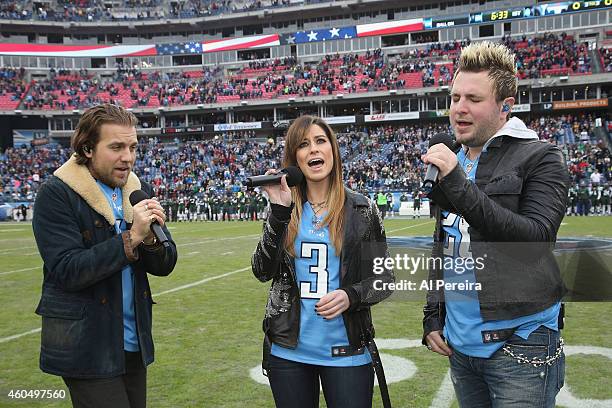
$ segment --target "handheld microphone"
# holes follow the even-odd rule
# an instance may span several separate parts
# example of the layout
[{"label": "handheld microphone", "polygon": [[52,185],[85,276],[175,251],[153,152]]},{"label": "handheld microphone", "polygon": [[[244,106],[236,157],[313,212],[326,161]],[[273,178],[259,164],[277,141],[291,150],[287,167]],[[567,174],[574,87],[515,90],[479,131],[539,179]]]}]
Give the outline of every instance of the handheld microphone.
[{"label": "handheld microphone", "polygon": [[[429,162],[425,176],[422,187],[423,191],[428,194],[432,191],[433,187],[437,180],[439,172],[439,168]],[[446,133],[438,133],[429,139],[429,145],[430,149],[434,145],[441,143],[445,144],[450,150],[454,150],[456,143],[454,137]]]},{"label": "handheld microphone", "polygon": [[[156,238],[164,247],[169,247],[168,239],[164,232],[162,228],[159,224],[157,220],[156,220],[151,223],[150,227]],[[142,190],[135,190],[130,195],[129,200],[132,206],[133,206],[145,199],[149,198],[148,194]]]},{"label": "handheld microphone", "polygon": [[304,177],[302,171],[298,167],[294,166],[289,166],[289,167],[282,169],[275,174],[254,176],[248,177],[244,183],[248,188],[258,187],[263,185],[278,184],[280,183],[283,175],[287,176],[286,180],[289,187],[295,186],[301,183]]}]

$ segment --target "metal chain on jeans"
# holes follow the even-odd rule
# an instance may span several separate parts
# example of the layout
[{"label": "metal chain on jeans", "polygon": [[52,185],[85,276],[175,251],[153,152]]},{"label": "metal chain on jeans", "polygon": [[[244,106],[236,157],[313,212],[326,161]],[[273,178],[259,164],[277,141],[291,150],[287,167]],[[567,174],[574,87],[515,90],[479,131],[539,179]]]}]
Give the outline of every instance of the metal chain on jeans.
[{"label": "metal chain on jeans", "polygon": [[540,357],[535,357],[531,360],[526,357],[522,354],[515,355],[507,344],[502,349],[505,354],[517,360],[519,364],[532,364],[535,368],[546,364],[547,365],[551,366],[556,360],[560,358],[562,351],[563,353],[564,342],[563,338],[560,338],[558,347],[555,352],[553,356],[547,356],[543,361]]}]

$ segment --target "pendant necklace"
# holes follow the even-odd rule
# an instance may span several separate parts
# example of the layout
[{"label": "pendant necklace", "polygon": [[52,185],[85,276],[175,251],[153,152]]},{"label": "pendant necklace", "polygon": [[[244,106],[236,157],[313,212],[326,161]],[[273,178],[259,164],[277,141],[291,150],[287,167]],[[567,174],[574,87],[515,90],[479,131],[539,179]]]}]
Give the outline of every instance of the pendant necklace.
[{"label": "pendant necklace", "polygon": [[468,176],[470,174],[475,164],[478,160],[479,158],[479,154],[474,160],[470,160],[468,157],[468,153],[466,151],[462,165],[464,171]]},{"label": "pendant necklace", "polygon": [[319,214],[323,209],[327,207],[326,205],[326,201],[325,201],[318,203],[313,203],[309,201],[309,205],[310,204],[313,211],[313,213],[312,224],[315,229],[319,229],[322,225],[323,221],[323,216],[319,216]]}]

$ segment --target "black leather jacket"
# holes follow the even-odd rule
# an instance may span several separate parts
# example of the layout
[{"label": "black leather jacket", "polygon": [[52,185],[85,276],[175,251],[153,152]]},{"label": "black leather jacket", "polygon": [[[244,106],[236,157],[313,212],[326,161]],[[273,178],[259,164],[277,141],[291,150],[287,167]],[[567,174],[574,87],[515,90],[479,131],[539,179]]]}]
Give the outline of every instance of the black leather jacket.
[{"label": "black leather jacket", "polygon": [[[361,195],[346,189],[343,243],[340,264],[341,278],[340,289],[347,291],[350,303],[349,309],[342,314],[350,345],[356,349],[362,347],[366,339],[374,338],[370,307],[391,295],[391,290],[376,290],[373,283],[378,280],[384,283],[394,282],[394,271],[385,269],[381,274],[373,274],[373,257],[389,257],[383,223],[375,203]],[[263,326],[265,335],[264,344],[264,356],[262,366],[266,371],[271,343],[290,348],[295,348],[298,342],[300,318],[300,295],[295,276],[294,259],[285,249],[283,244],[290,216],[278,216],[283,211],[277,211],[272,204],[272,211],[264,224],[262,236],[252,257],[252,271],[256,278],[263,282],[272,279]]]},{"label": "black leather jacket", "polygon": [[[486,150],[481,154],[474,183],[467,179],[462,168],[458,165],[434,187],[430,197],[435,204],[436,225],[432,257],[438,257],[442,254],[444,242],[441,214],[441,209],[462,215],[469,225],[472,258],[485,257],[485,267],[481,270],[475,269],[476,282],[481,283],[483,289],[478,293],[481,315],[485,321],[511,319],[542,311],[560,300],[566,291],[552,253],[558,229],[565,213],[567,196],[570,180],[565,160],[560,150],[549,143],[536,140],[526,140],[505,136],[494,138]],[[445,318],[445,308],[442,290],[429,290],[424,311],[424,338],[430,332],[443,329]],[[443,279],[443,270],[431,268],[429,280]]]}]

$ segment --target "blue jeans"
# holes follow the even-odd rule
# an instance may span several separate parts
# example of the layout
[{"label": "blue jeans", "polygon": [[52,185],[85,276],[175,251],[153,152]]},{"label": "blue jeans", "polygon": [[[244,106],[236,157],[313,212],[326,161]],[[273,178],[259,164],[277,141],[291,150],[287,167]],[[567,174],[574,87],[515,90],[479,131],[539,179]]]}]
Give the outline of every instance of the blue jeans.
[{"label": "blue jeans", "polygon": [[312,365],[292,361],[269,355],[269,362],[268,377],[277,408],[319,408],[319,379],[320,377],[327,408],[371,408],[372,404],[374,377],[373,369],[371,364],[351,367],[336,367]]},{"label": "blue jeans", "polygon": [[[564,353],[550,366],[545,364],[538,367],[528,364],[519,364],[517,360],[500,349],[489,358],[481,358],[471,357],[454,350],[450,358],[451,377],[460,408],[554,408],[556,395],[564,384],[565,358]],[[560,333],[541,326],[526,339],[513,335],[506,344],[514,355],[522,354],[530,360],[536,357],[544,361],[547,356],[554,356],[559,343]]]}]

